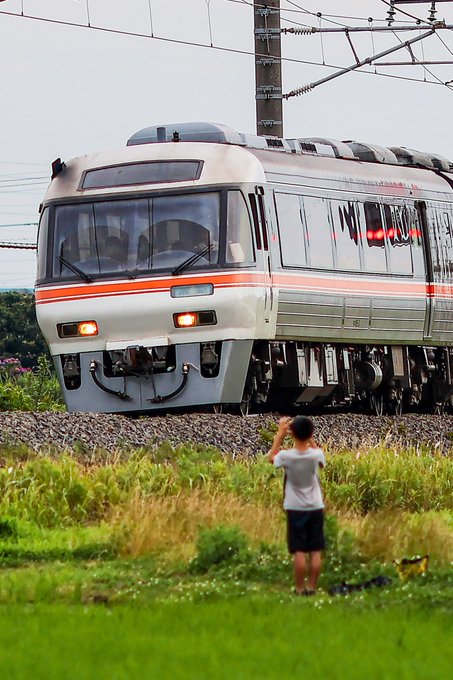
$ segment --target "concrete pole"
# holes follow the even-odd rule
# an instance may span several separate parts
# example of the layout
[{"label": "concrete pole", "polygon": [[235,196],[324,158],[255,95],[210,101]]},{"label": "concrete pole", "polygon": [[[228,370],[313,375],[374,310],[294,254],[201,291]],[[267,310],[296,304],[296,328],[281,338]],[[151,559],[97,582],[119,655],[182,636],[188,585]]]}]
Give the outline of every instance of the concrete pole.
[{"label": "concrete pole", "polygon": [[282,77],[281,72],[281,40],[280,17],[280,0],[263,0],[254,3],[255,51],[256,109],[257,134],[283,137]]}]

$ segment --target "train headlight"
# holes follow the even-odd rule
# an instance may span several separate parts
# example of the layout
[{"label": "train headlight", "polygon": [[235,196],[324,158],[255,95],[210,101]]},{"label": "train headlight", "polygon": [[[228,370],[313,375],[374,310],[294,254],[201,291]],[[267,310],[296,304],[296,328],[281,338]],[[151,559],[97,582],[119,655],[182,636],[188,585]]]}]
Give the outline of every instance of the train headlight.
[{"label": "train headlight", "polygon": [[88,321],[72,322],[57,324],[57,331],[60,338],[89,337],[97,336],[99,331],[97,322],[93,320]]},{"label": "train headlight", "polygon": [[78,324],[78,332],[80,336],[94,336],[98,335],[98,326],[96,321],[83,321]]},{"label": "train headlight", "polygon": [[214,311],[202,311],[198,312],[187,312],[174,314],[173,317],[174,324],[176,328],[189,328],[199,326],[215,325],[217,321],[216,315]]},{"label": "train headlight", "polygon": [[179,328],[183,328],[192,327],[198,325],[198,315],[195,313],[184,313],[180,314],[174,315],[174,320],[175,326]]}]

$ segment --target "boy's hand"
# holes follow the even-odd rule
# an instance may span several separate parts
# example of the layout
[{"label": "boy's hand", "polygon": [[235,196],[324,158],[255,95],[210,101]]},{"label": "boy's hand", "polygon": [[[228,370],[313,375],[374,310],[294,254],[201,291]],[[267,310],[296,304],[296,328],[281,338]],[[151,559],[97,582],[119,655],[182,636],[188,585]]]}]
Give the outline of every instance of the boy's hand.
[{"label": "boy's hand", "polygon": [[277,433],[277,435],[281,435],[286,436],[288,433],[288,429],[292,419],[291,417],[282,417],[281,419],[280,417]]},{"label": "boy's hand", "polygon": [[282,417],[279,421],[278,429],[274,437],[273,444],[269,452],[268,457],[269,461],[272,463],[281,446],[282,443],[289,430],[289,426],[292,420],[292,417]]}]

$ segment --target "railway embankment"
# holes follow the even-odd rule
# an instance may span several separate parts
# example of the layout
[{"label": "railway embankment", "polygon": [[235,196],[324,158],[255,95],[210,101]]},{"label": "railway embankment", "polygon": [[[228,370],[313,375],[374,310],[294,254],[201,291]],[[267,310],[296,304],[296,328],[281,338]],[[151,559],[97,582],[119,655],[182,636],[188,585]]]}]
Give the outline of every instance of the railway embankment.
[{"label": "railway embankment", "polygon": [[[271,414],[243,417],[224,414],[188,414],[132,418],[118,415],[82,413],[42,412],[0,412],[0,445],[25,445],[36,450],[51,447],[61,450],[70,449],[82,455],[128,448],[159,446],[163,442],[168,442],[173,446],[190,442],[204,446],[212,446],[224,452],[239,456],[250,456],[263,453],[269,448],[273,430],[278,422],[278,415]],[[409,414],[398,417],[379,417],[345,413],[312,416],[315,423],[317,441],[332,450],[339,449],[358,450],[384,444],[390,448],[421,448],[451,456],[453,448],[453,415],[436,416],[423,414]]]}]

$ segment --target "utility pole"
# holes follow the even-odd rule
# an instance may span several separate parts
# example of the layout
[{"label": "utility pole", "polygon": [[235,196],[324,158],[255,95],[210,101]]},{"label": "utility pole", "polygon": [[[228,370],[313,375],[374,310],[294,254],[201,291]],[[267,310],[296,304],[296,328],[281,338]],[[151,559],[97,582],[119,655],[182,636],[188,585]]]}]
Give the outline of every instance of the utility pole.
[{"label": "utility pole", "polygon": [[281,39],[280,16],[280,0],[263,0],[254,3],[255,51],[256,111],[257,135],[268,135],[283,137],[282,78],[281,71]]}]

